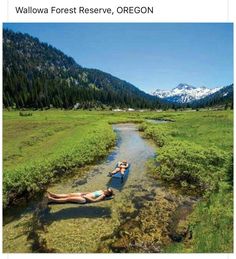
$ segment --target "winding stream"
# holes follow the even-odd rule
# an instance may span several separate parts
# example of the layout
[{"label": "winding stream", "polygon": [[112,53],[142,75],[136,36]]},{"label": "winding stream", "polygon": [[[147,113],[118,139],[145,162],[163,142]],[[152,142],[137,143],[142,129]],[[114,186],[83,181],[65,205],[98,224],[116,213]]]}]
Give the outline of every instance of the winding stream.
[{"label": "winding stream", "polygon": [[[4,217],[3,237],[3,252],[30,252],[40,250],[42,245],[46,251],[61,252],[96,252],[101,245],[101,239],[112,234],[117,227],[121,224],[121,218],[125,213],[135,211],[140,197],[146,195],[149,200],[151,195],[158,185],[148,178],[145,172],[145,162],[155,155],[155,148],[153,144],[141,138],[134,124],[118,124],[113,127],[117,134],[118,138],[117,145],[111,154],[101,164],[89,167],[82,178],[75,173],[72,177],[68,177],[48,188],[51,192],[65,193],[82,191],[92,191],[110,186],[114,189],[115,193],[114,199],[98,203],[82,205],[73,204],[49,205],[47,208],[40,211],[38,207],[38,202],[34,201],[23,208],[19,208],[8,212]],[[128,160],[131,164],[130,171],[128,177],[123,184],[119,180],[115,180],[107,177],[107,173],[113,169],[117,161],[123,159]],[[38,209],[41,213],[35,213]],[[142,207],[140,204],[137,206]]]}]

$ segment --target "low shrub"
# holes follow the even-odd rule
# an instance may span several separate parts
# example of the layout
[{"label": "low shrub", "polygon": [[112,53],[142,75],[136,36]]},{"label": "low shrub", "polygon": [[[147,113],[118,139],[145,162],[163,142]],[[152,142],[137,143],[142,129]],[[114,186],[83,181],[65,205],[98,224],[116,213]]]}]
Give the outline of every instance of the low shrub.
[{"label": "low shrub", "polygon": [[24,112],[20,111],[19,114],[19,116],[32,116],[32,112]]},{"label": "low shrub", "polygon": [[207,149],[193,143],[186,141],[172,141],[167,145],[163,146],[158,152],[157,160],[160,165],[156,168],[158,176],[161,179],[168,182],[174,183],[184,189],[189,190],[195,190],[198,192],[202,193],[206,191],[211,191],[217,189],[217,184],[225,178],[225,171],[227,168],[227,163],[228,161],[225,152],[219,149],[214,147],[210,147]]},{"label": "low shrub", "polygon": [[139,127],[139,131],[143,131],[144,133],[144,137],[152,139],[158,147],[163,147],[166,141],[166,135],[163,130],[153,126],[148,126],[144,124],[143,124]]},{"label": "low shrub", "polygon": [[114,145],[115,141],[115,135],[110,126],[102,124],[87,132],[86,136],[79,144],[64,150],[49,160],[37,161],[30,163],[26,166],[16,168],[12,170],[4,170],[3,181],[3,206],[5,207],[10,204],[16,199],[24,195],[32,194],[41,190],[54,178],[60,176],[65,173],[70,171],[74,168],[84,166],[104,157],[107,153],[110,147]]}]

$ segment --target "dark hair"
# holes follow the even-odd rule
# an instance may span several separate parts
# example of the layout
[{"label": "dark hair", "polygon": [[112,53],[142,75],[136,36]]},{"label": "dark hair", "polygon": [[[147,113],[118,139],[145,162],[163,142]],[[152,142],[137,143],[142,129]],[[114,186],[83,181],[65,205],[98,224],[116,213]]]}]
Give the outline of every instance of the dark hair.
[{"label": "dark hair", "polygon": [[104,191],[104,193],[106,197],[110,197],[114,194],[112,189],[110,188],[108,188],[108,189]]}]

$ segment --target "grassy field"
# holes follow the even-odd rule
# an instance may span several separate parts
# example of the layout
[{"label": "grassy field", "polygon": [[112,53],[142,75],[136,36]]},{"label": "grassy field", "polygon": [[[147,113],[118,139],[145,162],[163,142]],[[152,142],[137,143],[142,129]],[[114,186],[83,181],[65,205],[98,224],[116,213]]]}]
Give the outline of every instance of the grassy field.
[{"label": "grassy field", "polygon": [[[35,193],[44,189],[47,184],[55,179],[62,174],[72,171],[74,168],[93,163],[107,155],[109,150],[115,143],[115,136],[111,126],[112,123],[132,121],[139,122],[144,118],[140,114],[128,113],[99,112],[95,111],[74,111],[49,110],[45,111],[24,112],[14,111],[3,111],[3,170],[4,174],[3,179],[3,202],[4,208],[18,200],[22,197],[31,196]],[[33,116],[19,116],[28,113]]]},{"label": "grassy field", "polygon": [[[167,112],[125,112],[117,113],[111,112],[47,110],[49,111],[33,111],[31,116],[19,116],[19,111],[3,111],[3,193],[4,207],[10,204],[19,197],[41,191],[49,183],[63,174],[70,172],[75,168],[94,163],[106,155],[115,143],[115,135],[110,124],[120,122],[135,122],[140,123],[140,129],[147,138],[153,139],[157,146],[157,160],[152,172],[155,176],[185,193],[193,193],[201,198],[189,219],[189,227],[192,233],[192,239],[179,243],[174,244],[166,248],[166,252],[232,252],[233,242],[233,194],[232,189],[233,176],[232,163],[233,141],[233,112],[229,111]],[[145,122],[145,119],[169,119],[175,122],[156,124]]]},{"label": "grassy field", "polygon": [[179,113],[166,114],[166,117],[176,122],[165,124],[142,124],[139,129],[143,131],[145,136],[154,140],[159,147],[156,162],[152,169],[154,175],[158,178],[180,189],[184,193],[189,193],[194,194],[201,198],[189,219],[189,227],[192,234],[192,239],[179,244],[178,243],[166,248],[166,252],[233,252],[233,246],[233,161],[233,111],[203,111],[205,112]]},{"label": "grassy field", "polygon": [[110,148],[114,145],[115,140],[115,136],[109,124],[104,120],[102,115],[90,114],[85,112],[61,111],[51,111],[33,112],[33,116],[25,117],[19,116],[19,112],[4,112],[3,119],[3,166],[4,170],[3,185],[4,206],[10,203],[19,196],[23,195],[27,192],[31,194],[40,190],[56,176],[71,170],[75,167],[79,167],[93,162],[105,156]]}]

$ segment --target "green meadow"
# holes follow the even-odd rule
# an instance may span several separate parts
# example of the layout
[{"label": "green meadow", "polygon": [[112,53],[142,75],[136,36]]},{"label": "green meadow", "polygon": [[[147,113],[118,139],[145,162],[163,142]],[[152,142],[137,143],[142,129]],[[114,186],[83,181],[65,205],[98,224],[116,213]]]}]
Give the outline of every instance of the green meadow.
[{"label": "green meadow", "polygon": [[[175,243],[165,248],[165,252],[233,252],[233,170],[232,166],[233,148],[233,114],[232,110],[222,111],[212,111],[208,110],[176,112],[172,111],[160,112],[123,112],[101,111],[76,111],[48,110],[46,111],[32,111],[32,116],[20,116],[19,111],[3,111],[3,195],[4,207],[10,206],[22,196],[32,196],[36,193],[44,190],[50,182],[54,181],[77,168],[96,163],[107,155],[115,143],[116,137],[110,124],[121,122],[132,122],[139,123],[139,129],[144,137],[152,139],[157,147],[157,156],[151,167],[151,173],[156,177],[157,181],[161,181],[182,193],[195,195],[199,200],[188,219],[189,229],[193,238],[179,243]],[[172,122],[157,124],[147,122],[146,119],[168,119]]]},{"label": "green meadow", "polygon": [[27,193],[32,194],[43,189],[47,184],[63,174],[73,171],[73,168],[80,167],[92,163],[106,155],[108,151],[114,144],[115,140],[115,136],[109,124],[104,120],[102,115],[91,114],[84,112],[61,111],[51,111],[33,112],[33,116],[19,116],[19,112],[4,112],[3,119],[3,165],[4,169],[3,188],[4,205],[10,204],[20,196]]},{"label": "green meadow", "polygon": [[192,236],[190,240],[185,240],[184,243],[176,243],[166,248],[166,252],[233,252],[233,137],[233,111],[199,111],[201,112],[178,113],[166,114],[165,117],[174,121],[166,124],[149,124],[145,123],[140,126],[140,130],[144,132],[144,136],[153,139],[159,148],[157,151],[156,164],[152,165],[152,172],[158,179],[163,181],[179,190],[183,193],[189,193],[197,196],[200,200],[195,207],[193,212],[189,218],[189,230]]}]

